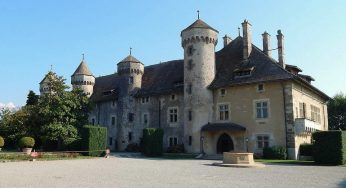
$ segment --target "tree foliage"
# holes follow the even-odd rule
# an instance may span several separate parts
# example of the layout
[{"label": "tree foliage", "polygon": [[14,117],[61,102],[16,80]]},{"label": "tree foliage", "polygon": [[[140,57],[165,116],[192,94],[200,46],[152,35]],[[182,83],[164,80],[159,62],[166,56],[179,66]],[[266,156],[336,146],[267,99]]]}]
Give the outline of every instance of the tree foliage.
[{"label": "tree foliage", "polygon": [[328,104],[328,111],[329,129],[332,130],[346,130],[346,95],[342,93],[338,93],[340,94],[336,94],[333,98]]},{"label": "tree foliage", "polygon": [[31,136],[38,140],[39,144],[43,142],[56,141],[59,147],[65,140],[77,139],[80,135],[80,130],[83,125],[87,124],[87,120],[90,107],[89,100],[85,94],[79,89],[73,89],[71,92],[66,90],[70,88],[65,83],[65,79],[50,71],[46,76],[45,83],[48,89],[47,93],[41,96],[39,96],[37,100],[34,92],[30,91],[28,95],[27,105],[16,112],[2,111],[0,114],[0,134],[6,135],[6,140],[8,140],[12,143],[16,143],[22,136]]}]

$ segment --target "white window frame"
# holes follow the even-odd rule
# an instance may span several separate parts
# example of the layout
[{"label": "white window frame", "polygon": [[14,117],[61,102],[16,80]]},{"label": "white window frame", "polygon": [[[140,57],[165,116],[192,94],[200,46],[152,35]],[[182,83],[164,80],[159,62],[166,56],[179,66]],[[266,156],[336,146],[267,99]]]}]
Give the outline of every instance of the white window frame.
[{"label": "white window frame", "polygon": [[[172,125],[177,125],[179,122],[179,108],[175,106],[176,107],[168,107],[167,112],[167,121],[169,125],[174,126]],[[175,110],[176,108],[176,121],[171,122],[171,115],[170,111],[173,110]],[[173,114],[174,116],[174,111]],[[173,118],[174,120],[174,117]]]},{"label": "white window frame", "polygon": [[[216,109],[217,116],[217,120],[222,122],[226,122],[231,120],[231,107],[230,103],[218,103],[217,106],[217,111]],[[224,116],[224,119],[221,119],[221,112],[220,110],[221,106],[227,106],[228,108],[228,119],[225,119],[226,109],[222,112],[224,112],[223,118]]]},{"label": "white window frame", "polygon": [[[270,100],[268,99],[257,99],[259,100],[254,100],[253,103],[254,118],[257,120],[266,120],[270,118],[271,117]],[[261,106],[262,109],[264,107],[262,106],[265,101],[267,104],[267,117],[263,117],[263,109],[261,112],[261,117],[258,117],[257,114],[257,104],[259,103],[263,104]]]},{"label": "white window frame", "polygon": [[[179,145],[179,140],[177,136],[169,136],[168,138],[168,142],[167,143],[168,147],[174,146]],[[172,139],[172,145],[170,145],[170,139]],[[176,144],[174,145],[174,142],[176,138]]]}]

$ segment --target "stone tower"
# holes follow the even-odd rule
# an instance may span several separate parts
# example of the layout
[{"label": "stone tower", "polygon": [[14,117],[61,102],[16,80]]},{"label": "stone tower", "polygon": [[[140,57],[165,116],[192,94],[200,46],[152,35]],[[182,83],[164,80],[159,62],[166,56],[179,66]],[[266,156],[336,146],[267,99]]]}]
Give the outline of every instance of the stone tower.
[{"label": "stone tower", "polygon": [[184,51],[184,114],[188,114],[184,118],[184,140],[186,148],[188,152],[200,152],[202,136],[201,133],[201,127],[212,121],[213,103],[213,96],[212,91],[207,88],[215,78],[215,48],[217,41],[218,31],[214,29],[200,19],[199,19],[181,32],[182,44]]},{"label": "stone tower", "polygon": [[144,73],[144,64],[142,63],[134,57],[132,56],[131,51],[129,56],[128,56],[117,64],[117,71],[120,76],[125,77],[128,81],[128,92],[132,91],[132,90],[137,88],[141,88],[142,81],[142,77]]},{"label": "stone tower", "polygon": [[53,93],[51,88],[50,81],[55,80],[53,79],[57,79],[57,77],[55,73],[51,71],[48,72],[40,83],[39,82],[40,88],[40,95],[43,96],[45,94],[51,94]]},{"label": "stone tower", "polygon": [[84,61],[84,56],[83,59],[78,67],[71,77],[71,83],[74,89],[75,88],[79,88],[89,97],[91,96],[93,92],[93,88],[95,84],[95,78],[89,69],[87,65]]},{"label": "stone tower", "polygon": [[117,103],[119,110],[117,115],[118,115],[119,128],[117,134],[117,148],[120,150],[124,150],[128,144],[133,143],[139,143],[142,131],[142,128],[135,122],[140,117],[136,115],[140,114],[136,110],[136,101],[134,95],[137,90],[141,88],[142,82],[142,77],[144,73],[144,64],[137,59],[131,55],[131,50],[129,56],[128,56],[117,64],[117,72],[121,80],[121,88],[118,94],[118,98]]}]

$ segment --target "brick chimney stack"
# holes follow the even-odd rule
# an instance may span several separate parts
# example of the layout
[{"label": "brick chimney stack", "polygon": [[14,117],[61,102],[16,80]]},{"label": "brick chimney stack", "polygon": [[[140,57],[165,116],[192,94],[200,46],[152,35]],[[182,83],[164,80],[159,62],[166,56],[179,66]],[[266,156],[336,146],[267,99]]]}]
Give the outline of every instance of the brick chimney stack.
[{"label": "brick chimney stack", "polygon": [[278,48],[278,59],[280,66],[284,68],[285,70],[285,60],[284,45],[284,36],[281,32],[281,30],[278,30],[277,32]]},{"label": "brick chimney stack", "polygon": [[226,34],[223,38],[224,46],[225,47],[233,40],[228,36]]},{"label": "brick chimney stack", "polygon": [[243,52],[243,59],[246,60],[248,59],[251,53],[252,49],[252,41],[251,24],[246,20],[244,20],[243,24],[242,22],[243,34],[243,47],[244,45]]},{"label": "brick chimney stack", "polygon": [[263,51],[267,56],[271,57],[270,41],[270,34],[265,31],[262,35],[263,41]]}]

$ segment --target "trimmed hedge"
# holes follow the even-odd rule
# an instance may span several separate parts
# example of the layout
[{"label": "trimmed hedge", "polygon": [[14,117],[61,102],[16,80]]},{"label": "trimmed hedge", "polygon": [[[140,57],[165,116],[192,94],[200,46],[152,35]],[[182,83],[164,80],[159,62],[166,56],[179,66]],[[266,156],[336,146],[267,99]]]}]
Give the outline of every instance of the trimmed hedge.
[{"label": "trimmed hedge", "polygon": [[0,136],[0,148],[2,148],[4,146],[5,142],[4,143],[4,138]]},{"label": "trimmed hedge", "polygon": [[160,156],[163,154],[163,129],[157,128],[146,128],[144,129],[143,130],[143,153],[147,156],[153,157]]},{"label": "trimmed hedge", "polygon": [[85,154],[91,156],[101,156],[105,155],[106,146],[107,138],[107,128],[105,127],[101,127],[89,125],[87,125],[82,128],[82,149],[88,151],[90,151]]},{"label": "trimmed hedge", "polygon": [[273,147],[267,147],[263,148],[263,158],[266,159],[278,159],[285,160],[287,158],[286,149],[286,148],[279,146],[275,146]]},{"label": "trimmed hedge", "polygon": [[18,145],[20,148],[33,148],[34,144],[35,146],[35,142],[34,138],[30,137],[23,137],[19,140]]},{"label": "trimmed hedge", "polygon": [[311,144],[301,144],[299,148],[299,155],[302,156],[313,156],[313,145]]},{"label": "trimmed hedge", "polygon": [[313,157],[316,163],[324,164],[339,165],[346,164],[346,131],[324,131],[320,132],[317,132],[313,133],[312,137],[314,142],[313,153]]}]

